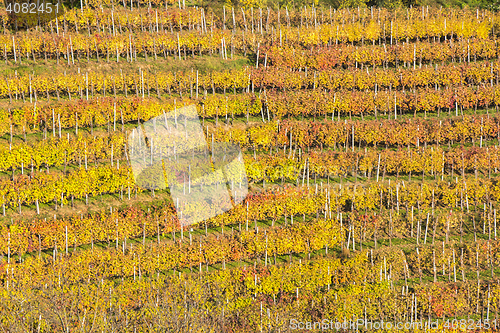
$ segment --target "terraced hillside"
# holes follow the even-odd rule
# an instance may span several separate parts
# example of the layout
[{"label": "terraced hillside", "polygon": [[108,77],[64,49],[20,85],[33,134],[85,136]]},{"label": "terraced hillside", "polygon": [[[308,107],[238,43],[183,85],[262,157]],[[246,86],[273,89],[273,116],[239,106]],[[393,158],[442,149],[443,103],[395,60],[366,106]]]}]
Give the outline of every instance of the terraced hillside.
[{"label": "terraced hillside", "polygon": [[[339,322],[436,323],[438,332],[494,331],[500,324],[500,267],[500,155],[499,14],[481,10],[463,10],[422,7],[392,10],[372,7],[344,9],[321,7],[284,8],[227,7],[217,10],[182,1],[106,2],[87,1],[42,24],[11,15],[2,7],[3,30],[0,34],[0,229],[0,326],[4,332],[269,332],[319,331]],[[195,106],[211,157],[216,144],[229,143],[240,148],[248,182],[248,195],[230,211],[186,225],[170,189],[140,187],[132,169],[130,138],[134,130],[156,119],[167,122],[166,112],[176,112],[186,106]],[[220,185],[215,179],[191,180],[191,174],[179,173],[166,179],[171,185],[177,181],[187,190]],[[219,212],[222,199],[190,207],[190,213]],[[179,165],[187,167],[172,142],[163,142]],[[241,180],[225,184],[231,189],[242,188]],[[424,332],[420,327],[403,328],[397,331]],[[151,140],[151,163],[155,145]]]}]

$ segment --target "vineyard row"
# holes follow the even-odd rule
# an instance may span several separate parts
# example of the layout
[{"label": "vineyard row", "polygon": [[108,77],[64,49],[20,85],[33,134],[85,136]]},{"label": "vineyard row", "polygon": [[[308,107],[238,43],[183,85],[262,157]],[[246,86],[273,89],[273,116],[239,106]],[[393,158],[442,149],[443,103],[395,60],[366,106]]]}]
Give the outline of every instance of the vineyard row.
[{"label": "vineyard row", "polygon": [[[370,210],[395,208],[398,215],[401,208],[415,207],[419,209],[437,209],[441,206],[460,207],[469,210],[483,203],[488,206],[499,199],[497,180],[468,179],[464,182],[448,183],[443,181],[432,184],[422,184],[399,182],[390,184],[373,182],[365,188],[344,186],[339,189],[329,189],[323,186],[290,188],[275,192],[267,192],[257,195],[249,195],[244,204],[236,206],[227,213],[208,219],[205,226],[241,225],[256,220],[275,220],[283,216],[319,214],[330,217],[344,210]],[[69,244],[88,244],[92,240],[101,241],[119,238],[134,238],[141,234],[148,237],[171,232],[180,228],[174,205],[164,203],[149,216],[133,207],[120,212],[111,210],[109,214],[104,212],[91,216],[74,216],[51,220],[17,221],[9,227],[2,226],[0,252],[6,253],[9,245],[22,255],[28,248],[33,249],[37,247],[50,248],[56,245],[61,248],[68,244],[67,236],[71,237]],[[399,220],[395,213],[390,219]],[[185,214],[193,213],[186,208]],[[22,193],[28,193],[28,189],[24,189]],[[211,210],[217,207],[205,207]],[[488,214],[490,222],[492,213]]]},{"label": "vineyard row", "polygon": [[[498,318],[498,283],[492,281],[443,282],[420,285],[410,292],[404,288],[402,293],[387,279],[388,267],[381,262],[371,267],[367,254],[361,253],[348,260],[325,258],[296,262],[289,265],[245,267],[200,274],[177,274],[170,276],[145,276],[125,279],[118,284],[108,280],[88,284],[83,288],[57,281],[40,289],[17,288],[11,283],[8,295],[2,296],[1,307],[11,313],[23,310],[25,322],[41,328],[40,332],[47,332],[67,326],[103,329],[131,326],[146,327],[146,321],[155,319],[171,325],[184,316],[210,322],[211,327],[226,327],[233,323],[246,324],[252,327],[286,329],[290,324],[289,320],[292,315],[300,320],[321,322],[323,316],[338,322],[353,318],[368,318],[372,320],[396,321],[421,320],[425,323],[429,317],[436,318],[486,312],[489,319]],[[54,313],[62,312],[59,307],[67,308],[65,322],[47,317],[40,320],[39,312],[24,308],[19,299],[30,299],[53,308]],[[476,320],[453,323],[459,327],[452,332],[465,332],[475,328]],[[366,275],[375,275],[378,281],[370,284],[365,283]],[[160,307],[172,315],[167,319],[157,314]],[[12,315],[5,318],[4,325],[15,321],[16,317]],[[219,318],[223,310],[227,316],[224,323]],[[81,312],[88,313],[86,322],[81,319]],[[202,327],[200,322],[195,321],[190,323],[194,327]],[[444,332],[452,331],[443,327],[443,320],[439,329]],[[352,286],[347,286],[346,282],[354,282]],[[379,311],[382,306],[386,311]],[[331,282],[339,282],[336,286]]]},{"label": "vineyard row", "polygon": [[48,94],[52,96],[64,96],[68,93],[76,94],[83,98],[94,91],[101,94],[132,93],[136,91],[136,85],[140,83],[140,89],[155,90],[155,94],[167,92],[193,95],[192,90],[200,95],[217,92],[249,90],[249,86],[259,90],[276,88],[282,90],[318,89],[332,92],[343,89],[349,90],[386,89],[396,90],[413,89],[419,87],[451,87],[498,83],[500,63],[496,62],[449,64],[443,66],[411,68],[363,70],[359,69],[346,70],[334,69],[319,71],[290,71],[272,67],[256,69],[246,68],[221,72],[201,73],[197,71],[179,72],[139,72],[135,74],[125,74],[121,72],[119,76],[90,72],[78,74],[35,75],[9,76],[0,85],[0,96],[12,98],[21,95],[29,96],[31,101],[36,96],[44,97]]},{"label": "vineyard row", "polygon": [[[393,284],[404,277],[405,282],[408,278],[422,276],[424,270],[436,276],[439,268],[439,274],[455,282],[461,280],[459,290],[435,283],[420,285],[414,290],[418,298],[419,309],[427,315],[437,316],[469,313],[481,299],[472,300],[469,293],[475,288],[465,277],[465,268],[476,268],[477,272],[493,265],[492,257],[498,250],[498,241],[479,241],[470,249],[454,244],[442,247],[442,256],[440,247],[424,246],[414,254],[406,254],[400,250],[393,250],[386,254],[378,253],[376,258],[371,251],[363,251],[348,260],[322,258],[308,262],[277,266],[232,269],[210,274],[212,283],[219,287],[228,304],[230,299],[237,302],[228,309],[230,313],[249,305],[256,299],[271,296],[266,305],[276,304],[276,296],[280,296],[280,300],[289,304],[293,302],[310,304],[312,300],[306,295],[322,290],[317,306],[327,305],[326,298],[345,298],[348,292],[351,299],[363,296],[364,300],[356,300],[352,307],[324,308],[324,311],[333,311],[332,315],[345,319],[351,315],[362,315],[368,308],[370,316],[380,316],[380,312],[374,312],[386,298],[388,293],[392,296],[391,301],[405,303],[408,290],[403,287],[403,292],[396,291]],[[46,269],[38,258],[30,260],[23,265],[6,265],[6,272],[4,276],[4,288],[16,290],[25,289],[31,290],[39,284],[31,278],[44,275],[42,282],[55,286],[63,284],[69,289],[72,281],[79,279],[96,281],[110,277],[117,268],[120,274],[146,281],[153,278],[142,275],[153,275],[164,262],[169,261],[165,252],[156,251],[156,259],[153,252],[141,253],[144,249],[139,245],[135,247],[137,257],[129,253],[124,255],[118,251],[107,255],[105,251],[92,251],[83,258],[79,269],[72,269],[64,255]],[[488,310],[498,310],[498,302],[495,297],[499,289],[495,284],[488,286],[477,279],[476,290],[488,303]],[[378,296],[378,291],[385,291],[386,295],[373,304],[370,298]],[[443,305],[448,305],[443,294],[453,296],[448,307],[443,309]],[[356,287],[344,288],[347,282],[356,283]],[[402,309],[392,314],[403,317]],[[427,262],[432,262],[434,267],[423,267]],[[240,302],[245,298],[240,298],[242,294],[246,295],[246,302]],[[88,308],[91,304],[83,304],[80,306]],[[243,284],[236,289],[235,283]],[[119,257],[125,262],[120,262],[115,257]],[[192,280],[198,279],[194,273]],[[400,292],[398,296],[391,293]]]},{"label": "vineyard row", "polygon": [[216,119],[216,123],[231,120],[238,117],[260,116],[263,122],[292,117],[309,117],[334,120],[342,116],[362,116],[372,115],[397,119],[399,115],[433,112],[463,115],[463,109],[478,108],[486,108],[500,104],[500,91],[498,86],[482,86],[475,87],[459,87],[443,89],[417,89],[413,91],[392,91],[387,90],[362,92],[358,91],[339,91],[333,94],[326,91],[294,91],[286,93],[274,91],[265,91],[261,93],[248,93],[233,95],[209,95],[203,99],[177,98],[161,101],[150,98],[141,100],[137,89],[137,99],[96,99],[89,101],[80,100],[76,103],[61,103],[57,108],[45,107],[38,108],[28,106],[13,111],[3,110],[0,114],[0,134],[12,133],[12,126],[17,127],[17,132],[22,133],[60,128],[67,128],[103,126],[112,126],[115,130],[117,124],[133,121],[146,121],[159,116],[186,105],[196,105],[200,117]]},{"label": "vineyard row", "polygon": [[218,54],[224,59],[240,53],[245,55],[249,52],[263,58],[262,64],[268,63],[281,67],[327,69],[339,66],[397,66],[404,63],[425,62],[438,63],[446,61],[466,62],[484,59],[496,59],[499,55],[496,38],[450,39],[444,42],[420,41],[413,43],[400,43],[356,46],[349,44],[335,44],[336,38],[333,32],[322,36],[317,32],[292,28],[279,31],[281,35],[276,31],[269,37],[256,33],[233,34],[228,30],[216,30],[203,34],[199,32],[189,31],[173,34],[162,34],[143,32],[136,34],[101,35],[73,34],[69,33],[59,37],[48,33],[40,33],[33,36],[24,35],[16,36],[0,34],[0,45],[4,46],[0,55],[5,61],[12,60],[16,63],[23,59],[38,61],[51,58],[67,62],[69,66],[94,57],[99,61],[115,62],[126,61],[131,62],[137,60],[137,56],[156,60],[160,57],[172,56],[180,60],[197,55],[211,55]]},{"label": "vineyard row", "polygon": [[[284,152],[299,148],[303,150],[307,147],[337,148],[349,150],[354,146],[358,147],[372,145],[410,146],[416,157],[429,159],[428,153],[416,151],[412,148],[426,147],[429,142],[439,144],[457,142],[465,143],[478,141],[480,148],[490,139],[498,139],[499,131],[499,123],[497,117],[487,117],[467,116],[461,119],[440,121],[439,126],[436,120],[430,121],[412,120],[403,122],[375,121],[364,122],[356,121],[343,122],[333,121],[319,122],[306,124],[302,122],[288,121],[249,125],[248,127],[207,127],[206,138],[214,137],[214,142],[229,142],[234,143],[245,149],[267,149],[283,147]],[[68,135],[63,138],[57,135],[58,130],[54,124],[52,136],[34,143],[22,142],[0,149],[0,171],[20,170],[24,175],[24,169],[69,165],[82,165],[82,161],[92,163],[107,161],[114,162],[125,157],[126,136],[123,132],[102,133],[92,137],[81,133],[77,136]],[[443,160],[445,164],[460,166],[462,161],[458,159],[459,149],[450,149]],[[468,159],[463,163],[466,171],[472,167],[471,155],[477,154],[483,160],[487,149],[462,151]],[[158,147],[165,149],[173,149],[173,140],[169,135],[157,139],[154,155],[159,154]],[[343,169],[356,164],[351,162],[358,159],[356,155],[342,154],[339,158],[347,158],[346,162],[342,164]],[[480,161],[476,169],[483,169],[489,164],[491,168],[496,168],[494,149],[489,162]],[[178,150],[195,149],[194,143],[176,143]],[[386,156],[391,153],[385,152],[381,159],[386,164]],[[440,171],[443,165],[431,169],[435,172]],[[445,152],[438,148],[435,154],[440,154]],[[370,149],[368,155],[379,154]],[[363,158],[363,154],[358,153],[359,157]]]},{"label": "vineyard row", "polygon": [[[111,31],[112,34],[137,31],[149,31],[165,33],[165,30],[203,30],[207,27],[232,30],[259,31],[268,34],[270,29],[280,29],[280,27],[299,27],[303,29],[316,28],[323,32],[326,29],[338,30],[338,40],[349,42],[363,42],[381,38],[406,39],[453,35],[465,38],[469,38],[491,33],[491,29],[498,26],[498,16],[491,12],[480,13],[471,10],[451,11],[445,17],[435,9],[428,10],[412,9],[402,17],[394,17],[391,12],[380,8],[375,10],[371,9],[369,15],[364,8],[364,14],[354,17],[348,10],[330,8],[330,10],[302,7],[298,9],[288,8],[276,10],[269,8],[265,9],[243,8],[236,9],[232,7],[224,8],[221,18],[211,12],[205,13],[203,8],[192,7],[184,8],[139,8],[133,11],[113,8],[108,8],[98,11],[86,8],[68,10],[51,24],[41,24],[43,28],[59,30],[59,23],[63,32],[76,31],[106,33]],[[20,14],[16,19],[20,25],[26,17],[29,25],[36,23],[31,17]],[[8,18],[2,12],[1,20],[8,24]],[[39,17],[43,22],[45,18],[43,14]]]}]

